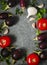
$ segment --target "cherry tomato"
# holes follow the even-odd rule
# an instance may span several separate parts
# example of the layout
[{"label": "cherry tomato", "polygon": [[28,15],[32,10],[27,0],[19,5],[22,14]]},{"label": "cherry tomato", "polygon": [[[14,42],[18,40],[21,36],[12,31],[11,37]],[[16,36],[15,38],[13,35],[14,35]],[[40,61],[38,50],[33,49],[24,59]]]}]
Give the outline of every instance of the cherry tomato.
[{"label": "cherry tomato", "polygon": [[10,46],[11,40],[12,39],[8,36],[1,36],[0,39],[0,47],[5,48],[9,46]]},{"label": "cherry tomato", "polygon": [[28,55],[26,59],[26,60],[28,64],[29,65],[38,65],[40,61],[40,60],[39,56],[35,53],[31,53],[33,54]]},{"label": "cherry tomato", "polygon": [[47,19],[46,18],[42,18],[39,20],[38,21],[36,24],[36,25],[38,29],[44,31],[42,30],[47,30]]}]

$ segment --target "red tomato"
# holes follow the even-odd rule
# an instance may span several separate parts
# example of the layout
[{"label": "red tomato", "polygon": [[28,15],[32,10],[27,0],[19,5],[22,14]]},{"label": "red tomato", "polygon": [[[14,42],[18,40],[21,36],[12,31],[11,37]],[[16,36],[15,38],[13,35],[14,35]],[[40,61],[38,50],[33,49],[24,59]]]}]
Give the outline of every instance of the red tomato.
[{"label": "red tomato", "polygon": [[38,65],[40,61],[40,60],[39,56],[35,53],[31,53],[33,54],[28,55],[26,60],[28,64],[29,65]]},{"label": "red tomato", "polygon": [[0,47],[4,48],[9,46],[11,42],[11,38],[8,36],[1,36],[0,39]]},{"label": "red tomato", "polygon": [[47,30],[47,19],[46,18],[42,18],[39,20],[38,21],[36,24],[36,25],[38,29],[44,31],[42,30]]}]

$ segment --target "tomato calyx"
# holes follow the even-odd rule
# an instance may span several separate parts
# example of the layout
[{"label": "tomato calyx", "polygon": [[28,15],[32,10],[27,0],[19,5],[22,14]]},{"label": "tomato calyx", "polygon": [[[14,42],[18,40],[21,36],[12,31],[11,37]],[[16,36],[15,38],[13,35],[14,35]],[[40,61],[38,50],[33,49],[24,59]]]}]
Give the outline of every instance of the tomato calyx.
[{"label": "tomato calyx", "polygon": [[31,60],[33,61],[31,62],[36,62],[35,58]]},{"label": "tomato calyx", "polygon": [[6,40],[2,39],[1,41],[2,45],[5,45],[6,44]]}]

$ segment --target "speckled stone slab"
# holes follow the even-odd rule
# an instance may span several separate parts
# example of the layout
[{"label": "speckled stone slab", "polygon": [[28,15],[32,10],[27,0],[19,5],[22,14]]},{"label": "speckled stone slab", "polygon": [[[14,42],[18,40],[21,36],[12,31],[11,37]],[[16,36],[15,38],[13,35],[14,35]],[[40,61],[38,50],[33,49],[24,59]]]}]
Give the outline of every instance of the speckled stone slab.
[{"label": "speckled stone slab", "polygon": [[[26,17],[27,16],[27,12],[26,10],[22,16],[18,16],[19,20],[18,19],[18,23],[11,27],[9,27],[10,29],[9,35],[14,35],[12,36],[16,37],[16,41],[12,44],[16,45],[16,46],[21,48],[22,47],[26,48],[28,50],[28,54],[32,53],[35,48],[36,50],[36,47],[34,43],[36,41],[33,41],[33,39],[36,35],[35,36],[35,31],[32,27],[31,25],[33,22],[34,21],[30,22],[29,21]],[[25,63],[23,64],[22,60],[20,60],[14,65],[27,65]],[[15,8],[13,8],[8,11],[14,14],[15,14]],[[40,65],[47,65],[47,60],[45,61],[40,63]],[[43,1],[45,4],[45,8],[47,8],[47,0],[43,0]],[[4,62],[3,62],[1,63],[0,64],[1,65],[8,65]],[[43,16],[46,17],[47,15]],[[1,23],[1,19],[0,21]]]}]

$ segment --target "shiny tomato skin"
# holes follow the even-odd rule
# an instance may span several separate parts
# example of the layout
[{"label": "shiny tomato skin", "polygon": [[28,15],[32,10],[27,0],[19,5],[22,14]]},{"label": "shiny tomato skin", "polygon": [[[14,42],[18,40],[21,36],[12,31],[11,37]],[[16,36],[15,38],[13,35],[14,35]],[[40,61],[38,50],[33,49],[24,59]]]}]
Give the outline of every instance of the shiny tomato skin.
[{"label": "shiny tomato skin", "polygon": [[8,36],[1,36],[0,39],[0,47],[5,48],[9,46],[10,46],[11,40],[12,39]]},{"label": "shiny tomato skin", "polygon": [[42,18],[38,20],[36,24],[36,25],[38,29],[44,31],[42,30],[47,30],[47,19],[46,18]]},{"label": "shiny tomato skin", "polygon": [[26,59],[28,65],[38,65],[40,61],[40,59],[38,55],[34,53],[33,53],[29,55],[28,55]]}]

